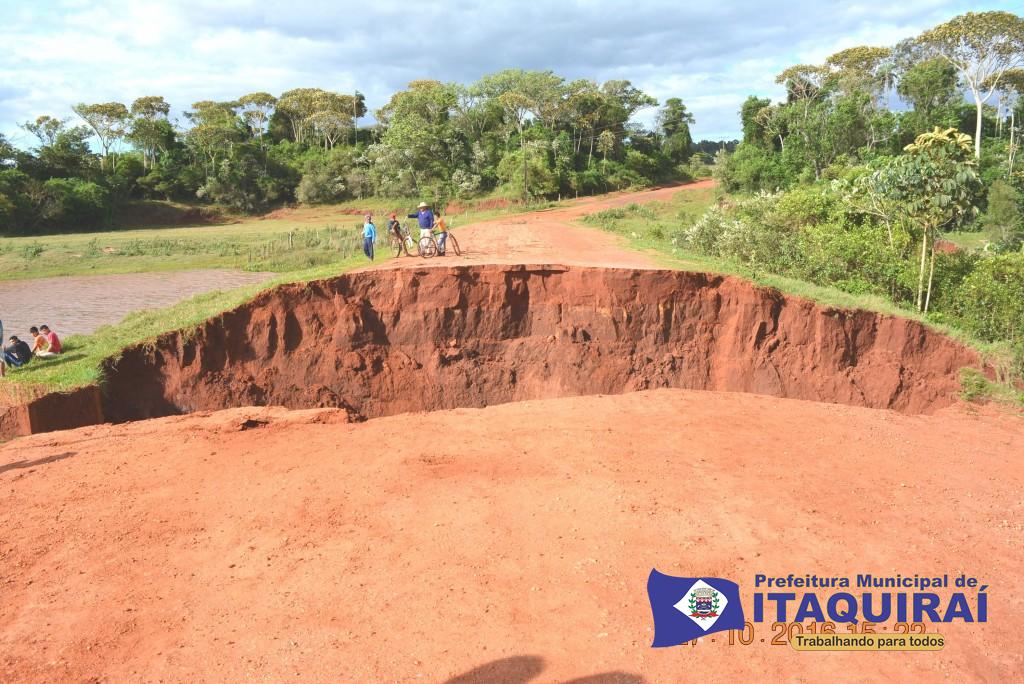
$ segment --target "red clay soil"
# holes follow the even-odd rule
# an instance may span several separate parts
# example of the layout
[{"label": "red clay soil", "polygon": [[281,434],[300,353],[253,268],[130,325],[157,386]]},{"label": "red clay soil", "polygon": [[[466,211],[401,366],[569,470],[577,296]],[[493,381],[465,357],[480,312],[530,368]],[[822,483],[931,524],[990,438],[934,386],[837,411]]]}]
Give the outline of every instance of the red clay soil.
[{"label": "red clay soil", "polygon": [[276,405],[290,408],[343,407],[366,419],[409,411],[473,407],[538,398],[626,392],[661,387],[740,391],[915,412],[931,412],[956,401],[961,367],[980,363],[975,353],[915,322],[869,312],[830,309],[734,278],[672,271],[548,266],[489,266],[366,271],[302,285],[278,287],[192,331],[164,335],[154,343],[128,348],[105,368],[106,415],[115,422],[245,405]]},{"label": "red clay soil", "polygon": [[[727,278],[656,271],[647,256],[622,250],[615,236],[572,225],[572,217],[613,204],[664,198],[676,190],[659,190],[483,224],[458,233],[470,253],[460,259],[399,259],[358,274],[263,294],[260,307],[245,306],[185,336],[167,335],[151,350],[133,349],[115,367],[113,410],[156,413],[263,399],[298,406],[349,404],[346,409],[239,408],[29,436],[0,446],[0,681],[331,681],[524,682],[839,681],[1024,681],[1024,580],[1019,572],[1024,533],[1024,417],[954,402],[958,366],[978,362],[973,353],[917,324],[862,312],[831,310]],[[754,575],[970,574],[988,585],[988,623],[942,625],[946,648],[936,653],[801,653],[773,644],[770,623],[756,623],[753,643],[729,645],[723,633],[682,648],[651,649],[652,627],[645,586],[651,567],[675,575],[728,577],[738,582],[750,620]],[[497,404],[484,407],[385,415],[420,407]],[[571,267],[508,267],[516,262],[542,264],[571,262]],[[661,386],[745,390],[711,393]],[[808,402],[746,392],[817,398]]]},{"label": "red clay soil", "polygon": [[[831,681],[1020,681],[1024,673],[1024,579],[1019,571],[1022,539],[1022,419],[955,407],[927,416],[734,393],[659,390],[613,396],[568,398],[388,417],[350,425],[344,412],[240,409],[26,437],[0,449],[0,679],[13,682],[202,681],[444,682],[552,682],[607,675],[584,682]],[[652,566],[670,574],[722,576],[739,581],[749,620],[754,574],[971,574],[990,586],[988,623],[927,626],[947,637],[945,650],[934,653],[800,653],[772,643],[770,623],[756,624],[754,643],[729,645],[723,633],[692,646],[651,650],[652,625],[644,586]]]}]

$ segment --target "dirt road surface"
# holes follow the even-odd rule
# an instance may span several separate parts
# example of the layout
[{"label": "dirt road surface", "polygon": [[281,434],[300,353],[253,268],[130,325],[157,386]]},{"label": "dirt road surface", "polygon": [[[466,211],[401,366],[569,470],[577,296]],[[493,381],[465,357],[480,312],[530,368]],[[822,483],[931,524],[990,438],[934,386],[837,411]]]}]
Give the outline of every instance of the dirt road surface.
[{"label": "dirt road surface", "polygon": [[[959,404],[927,416],[737,393],[658,390],[619,395],[524,401],[484,408],[403,414],[352,424],[341,411],[245,408],[24,437],[0,449],[0,681],[267,681],[584,682],[777,681],[1019,681],[1024,675],[1024,583],[1019,572],[1024,535],[1024,419],[1000,409]],[[946,649],[933,653],[800,653],[772,643],[771,621],[755,624],[753,643],[729,645],[725,632],[691,646],[652,650],[652,625],[645,587],[651,568],[674,575],[723,577],[738,581],[749,621],[754,575],[973,575],[988,585],[988,623],[926,626],[946,636]],[[489,259],[564,262],[567,245],[589,265],[644,266],[646,257],[622,251],[613,236],[567,225],[575,208],[537,218],[503,220],[468,229],[466,236],[492,236]]]},{"label": "dirt road surface", "polygon": [[87,276],[70,276],[9,281],[0,281],[0,317],[8,334],[16,334],[25,339],[32,339],[27,330],[33,325],[47,324],[62,335],[91,333],[101,326],[119,322],[128,314],[138,310],[163,308],[201,293],[262,282],[274,276],[270,273],[219,269],[156,273],[145,273]]},{"label": "dirt road surface", "polygon": [[[655,268],[655,261],[647,255],[626,249],[623,239],[618,236],[578,225],[573,222],[587,214],[632,203],[668,200],[682,190],[675,186],[645,191],[574,200],[568,206],[526,214],[514,215],[477,223],[465,229],[455,220],[451,230],[458,238],[464,254],[459,258],[449,252],[448,256],[425,259],[414,256],[390,260],[366,268],[383,268],[445,266],[470,263],[551,263],[611,267]],[[713,181],[702,181],[686,186],[685,191],[714,187]],[[418,229],[412,224],[413,239],[418,238]],[[386,252],[386,245],[378,248]]]}]

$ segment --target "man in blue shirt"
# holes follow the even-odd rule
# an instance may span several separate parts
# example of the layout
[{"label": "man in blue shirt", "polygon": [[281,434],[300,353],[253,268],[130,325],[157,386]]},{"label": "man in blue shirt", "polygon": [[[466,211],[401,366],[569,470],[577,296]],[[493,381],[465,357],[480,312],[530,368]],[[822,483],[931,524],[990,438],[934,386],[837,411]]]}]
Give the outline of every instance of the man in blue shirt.
[{"label": "man in blue shirt", "polygon": [[417,218],[420,229],[420,239],[427,237],[431,237],[434,225],[434,215],[426,202],[421,202],[418,206],[418,212],[409,214],[407,218]]},{"label": "man in blue shirt", "polygon": [[374,258],[374,243],[376,240],[376,231],[375,226],[372,222],[372,215],[368,214],[365,217],[365,221],[363,229],[363,250],[365,255],[372,261]]}]

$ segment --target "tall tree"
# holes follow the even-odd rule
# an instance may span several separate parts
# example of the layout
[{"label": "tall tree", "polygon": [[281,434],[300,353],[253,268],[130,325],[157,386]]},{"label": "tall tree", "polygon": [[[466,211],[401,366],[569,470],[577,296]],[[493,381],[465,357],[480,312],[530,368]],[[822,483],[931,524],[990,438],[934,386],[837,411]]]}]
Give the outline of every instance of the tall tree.
[{"label": "tall tree", "polygon": [[954,106],[963,99],[957,87],[958,75],[955,67],[947,61],[938,56],[913,63],[900,77],[896,88],[901,97],[913,107],[920,133],[930,129],[936,125],[949,124],[942,113],[952,113]]},{"label": "tall tree", "polygon": [[974,141],[974,152],[976,160],[980,158],[983,111],[984,106],[1000,86],[1001,78],[1008,70],[1024,65],[1024,19],[1010,12],[990,11],[978,13],[969,12],[954,18],[922,34],[919,39],[922,44],[942,57],[955,67],[974,98],[976,110],[976,121]]},{"label": "tall tree", "polygon": [[682,163],[689,159],[693,142],[689,126],[695,122],[693,114],[689,112],[680,98],[668,98],[660,110],[657,117],[657,123],[664,137],[663,149],[667,156],[675,163]]},{"label": "tall tree", "polygon": [[900,203],[908,219],[921,227],[922,237],[917,296],[917,308],[924,313],[928,310],[931,297],[935,255],[934,244],[938,230],[977,213],[977,199],[981,187],[976,161],[971,158],[970,137],[952,128],[945,130],[937,129],[921,135],[886,167],[891,180],[887,183],[892,199]]},{"label": "tall tree", "polygon": [[[110,155],[111,148],[126,135],[125,125],[129,116],[128,108],[122,103],[118,102],[90,104],[80,103],[72,108],[74,112],[80,116],[92,130],[100,142],[103,152],[103,166]],[[116,170],[116,156],[112,161],[112,170]]]},{"label": "tall tree", "polygon": [[765,133],[763,126],[757,118],[760,111],[771,105],[771,100],[767,98],[761,98],[751,95],[746,99],[741,107],[740,114],[744,143],[762,144],[768,141],[769,137]]},{"label": "tall tree", "polygon": [[46,115],[38,117],[34,122],[24,122],[20,127],[36,136],[39,141],[41,146],[46,147],[54,145],[58,136],[64,129],[68,119],[59,119]]},{"label": "tall tree", "polygon": [[255,92],[243,96],[239,99],[240,113],[246,123],[256,136],[262,147],[263,137],[267,130],[273,110],[277,102],[277,98],[266,92]]},{"label": "tall tree", "polygon": [[144,168],[150,168],[155,164],[158,150],[165,147],[169,138],[173,136],[173,132],[168,121],[170,106],[162,96],[146,96],[136,99],[132,104],[130,126],[127,137],[135,145],[143,151]]},{"label": "tall tree", "polygon": [[892,49],[887,47],[858,46],[840,51],[828,57],[826,63],[836,76],[839,87],[845,94],[858,91],[870,94],[875,103],[891,84],[889,76],[890,72],[883,67],[892,54]]},{"label": "tall tree", "polygon": [[534,108],[534,104],[525,94],[515,91],[507,91],[498,98],[504,109],[509,122],[515,126],[519,136],[522,161],[524,202],[528,200],[529,186],[529,170],[524,131],[527,114]]}]

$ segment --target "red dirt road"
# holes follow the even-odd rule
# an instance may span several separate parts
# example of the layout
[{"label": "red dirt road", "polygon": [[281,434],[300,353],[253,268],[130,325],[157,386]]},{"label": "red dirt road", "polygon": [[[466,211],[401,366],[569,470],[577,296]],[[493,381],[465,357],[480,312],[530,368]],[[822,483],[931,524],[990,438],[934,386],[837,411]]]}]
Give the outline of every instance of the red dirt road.
[{"label": "red dirt road", "polygon": [[[526,671],[545,661],[537,681],[560,681],[612,672],[623,677],[598,681],[696,681],[699,672],[774,680],[1011,681],[1022,673],[1020,422],[989,412],[948,412],[926,417],[740,394],[660,390],[626,395],[538,401],[377,419],[360,424],[332,423],[340,412],[243,409],[24,438],[0,453],[3,594],[0,675],[5,681],[442,681],[496,660],[520,657],[509,666]],[[988,624],[944,626],[945,651],[913,654],[796,653],[788,646],[772,646],[770,624],[757,624],[753,645],[704,644],[654,651],[645,582],[652,566],[671,574],[732,577],[740,582],[749,612],[753,574],[969,573],[990,584]],[[247,418],[270,423],[243,431]]]},{"label": "red dirt road", "polygon": [[[524,214],[512,215],[477,223],[464,230],[456,217],[452,230],[457,236],[464,253],[460,258],[451,254],[442,258],[425,259],[405,256],[365,268],[380,268],[442,266],[471,263],[550,263],[610,267],[656,268],[655,262],[647,255],[626,249],[622,238],[609,233],[579,226],[572,222],[587,214],[618,206],[670,199],[675,193],[714,187],[714,181],[705,180],[687,185],[575,200],[565,207]],[[415,239],[418,234],[415,227],[412,232]]]},{"label": "red dirt road", "polygon": [[[31,436],[0,446],[0,681],[205,681],[645,682],[720,681],[1016,681],[1024,679],[1024,581],[1020,573],[1024,536],[1024,419],[994,408],[957,405],[926,416],[722,391],[658,390],[630,394],[527,401],[483,408],[396,415],[351,425],[342,411],[248,408]],[[690,646],[654,650],[645,581],[652,567],[674,575],[726,577],[738,582],[750,621],[754,575],[971,575],[988,585],[988,623],[926,626],[946,637],[945,650],[932,653],[799,653],[772,642],[771,620],[755,624],[754,643],[729,645],[724,632]],[[565,263],[570,240],[587,264],[641,266],[646,257],[621,251],[612,235],[566,225],[574,208],[527,219],[521,234],[499,221],[469,229],[466,236],[491,235],[494,253],[471,258]]]}]

